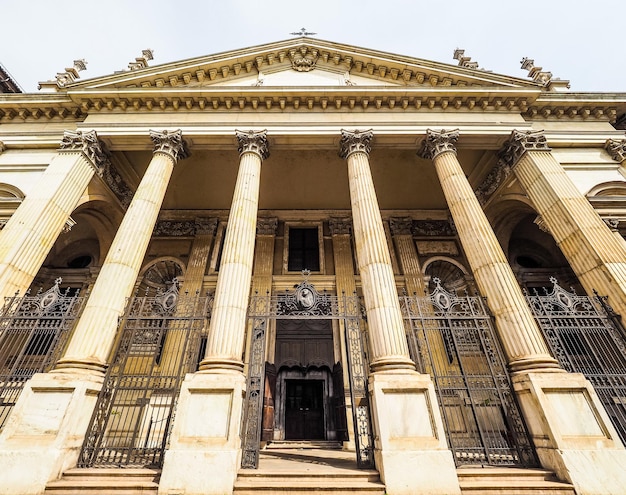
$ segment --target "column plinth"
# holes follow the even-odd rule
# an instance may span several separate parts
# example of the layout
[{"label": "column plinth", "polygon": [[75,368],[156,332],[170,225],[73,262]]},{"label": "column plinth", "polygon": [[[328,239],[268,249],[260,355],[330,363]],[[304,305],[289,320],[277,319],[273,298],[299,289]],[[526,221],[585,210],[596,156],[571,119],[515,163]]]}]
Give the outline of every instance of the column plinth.
[{"label": "column plinth", "polygon": [[434,132],[429,130],[420,155],[433,161],[463,248],[481,294],[487,298],[487,303],[496,319],[496,325],[511,371],[538,369],[560,371],[558,363],[551,355],[529,309],[520,288],[491,227],[457,159],[455,145],[459,132]]},{"label": "column plinth", "polygon": [[78,368],[93,371],[104,372],[109,354],[117,328],[119,316],[123,313],[126,300],[131,294],[141,266],[175,163],[188,155],[180,132],[150,132],[155,145],[154,154],[119,228],[79,321],[64,355],[58,362],[55,368],[55,372]]},{"label": "column plinth", "polygon": [[52,160],[33,190],[29,193],[7,223],[0,235],[0,302],[17,292],[24,294],[30,285],[90,181],[95,173],[101,174],[108,159],[97,138],[95,131],[85,132],[65,131],[58,154]]},{"label": "column plinth", "polygon": [[237,131],[240,155],[240,164],[228,221],[217,285],[205,357],[200,366],[200,371],[243,372],[244,367],[242,356],[244,346],[247,312],[251,283],[253,265],[261,166],[262,160],[270,155],[265,131],[244,133]]}]

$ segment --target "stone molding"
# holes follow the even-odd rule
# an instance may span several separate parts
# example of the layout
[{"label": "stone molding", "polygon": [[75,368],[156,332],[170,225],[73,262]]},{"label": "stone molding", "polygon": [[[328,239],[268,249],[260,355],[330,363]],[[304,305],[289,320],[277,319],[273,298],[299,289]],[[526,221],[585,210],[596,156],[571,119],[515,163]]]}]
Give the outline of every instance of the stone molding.
[{"label": "stone molding", "polygon": [[535,151],[550,152],[552,149],[548,146],[546,137],[544,131],[523,131],[513,130],[510,136],[498,153],[499,159],[507,166],[514,167],[515,165],[526,151]]},{"label": "stone molding", "polygon": [[350,235],[352,231],[352,223],[351,219],[347,218],[330,218],[329,221],[329,229],[332,236],[339,235]]},{"label": "stone molding", "polygon": [[357,130],[349,131],[342,129],[341,134],[339,157],[346,159],[351,154],[357,152],[362,152],[369,156],[371,149],[371,142],[374,136],[372,130],[362,131]]},{"label": "stone molding", "polygon": [[109,158],[105,149],[99,140],[95,131],[77,131],[65,130],[60,145],[59,152],[63,153],[73,151],[79,151],[83,153],[92,165],[97,175],[102,177],[105,169],[109,166]]},{"label": "stone molding", "polygon": [[393,217],[389,219],[390,229],[394,236],[399,235],[412,235],[413,222],[412,218],[408,217]]},{"label": "stone molding", "polygon": [[259,217],[257,220],[256,234],[259,235],[275,236],[277,231],[278,221],[277,217]]},{"label": "stone molding", "polygon": [[426,137],[422,143],[422,146],[417,155],[423,158],[433,160],[440,154],[446,152],[452,152],[456,154],[456,145],[459,135],[458,129],[449,131],[444,130],[438,131],[434,131],[429,128],[426,132]]},{"label": "stone molding", "polygon": [[611,155],[612,159],[621,163],[626,159],[626,139],[616,140],[618,139],[608,139],[605,144],[605,148],[607,152]]},{"label": "stone molding", "polygon": [[196,217],[194,221],[195,227],[195,235],[214,235],[217,227],[218,222],[217,218],[203,217]]},{"label": "stone molding", "polygon": [[186,143],[183,139],[181,129],[174,131],[165,130],[161,131],[150,130],[149,133],[154,145],[153,153],[162,153],[171,157],[175,162],[187,158],[190,154],[187,148]]},{"label": "stone molding", "polygon": [[237,130],[235,132],[238,142],[238,150],[241,155],[248,152],[257,154],[262,160],[266,159],[270,156],[268,139],[267,138],[267,130],[259,131],[252,130],[245,132]]}]

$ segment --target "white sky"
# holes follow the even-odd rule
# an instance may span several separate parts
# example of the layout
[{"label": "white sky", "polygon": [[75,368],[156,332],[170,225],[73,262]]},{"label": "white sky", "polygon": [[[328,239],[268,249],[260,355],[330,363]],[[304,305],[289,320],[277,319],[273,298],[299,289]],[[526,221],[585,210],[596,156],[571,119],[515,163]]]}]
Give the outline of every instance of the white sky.
[{"label": "white sky", "polygon": [[528,77],[519,65],[522,57],[529,57],[556,77],[571,80],[571,91],[607,91],[626,92],[626,64],[624,60],[624,21],[626,14],[626,0],[429,0],[317,0],[311,1],[263,0],[0,0],[0,61],[27,93],[36,91],[38,81],[52,79],[75,59],[84,58],[88,61],[87,70],[80,73],[82,80],[122,70],[146,48],[153,48],[155,57],[150,66],[290,38],[289,33],[304,27],[320,39],[447,63],[456,64],[452,57],[455,48],[460,48],[483,68],[511,76]]}]

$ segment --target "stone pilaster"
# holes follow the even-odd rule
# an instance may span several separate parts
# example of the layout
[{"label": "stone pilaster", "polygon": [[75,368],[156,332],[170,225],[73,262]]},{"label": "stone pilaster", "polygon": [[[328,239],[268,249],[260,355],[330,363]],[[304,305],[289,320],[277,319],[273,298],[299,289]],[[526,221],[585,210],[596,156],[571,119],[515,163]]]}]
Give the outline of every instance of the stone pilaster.
[{"label": "stone pilaster", "polygon": [[247,312],[253,269],[261,163],[269,154],[266,132],[236,132],[239,144],[240,162],[225,238],[205,356],[198,373],[188,375],[182,385],[176,418],[171,433],[170,447],[166,453],[159,488],[159,494],[177,493],[184,486],[186,495],[219,495],[232,492],[241,460],[241,440],[240,436],[243,402],[246,391],[242,357],[246,332]]},{"label": "stone pilaster", "polygon": [[510,366],[513,371],[533,369],[555,369],[559,366],[551,355],[528,307],[520,288],[491,227],[457,159],[455,145],[458,138],[458,131],[447,131],[435,132],[429,130],[419,154],[424,158],[433,160],[440,182],[461,242],[478,287],[482,295],[487,297],[487,302],[496,319],[497,328]]},{"label": "stone pilaster", "polygon": [[217,218],[196,218],[195,223],[195,236],[192,245],[183,286],[183,291],[194,295],[197,291],[201,291],[212,244],[217,224]]},{"label": "stone pilaster", "polygon": [[341,148],[340,156],[347,160],[357,258],[361,276],[370,332],[371,356],[370,366],[374,372],[392,369],[414,369],[414,364],[410,358],[387,242],[369,165],[370,142],[373,138],[373,132],[350,132],[342,130]]},{"label": "stone pilaster", "polygon": [[247,306],[250,292],[254,253],[261,165],[262,161],[269,156],[269,147],[265,131],[259,132],[250,131],[246,133],[237,131],[240,156],[240,164],[226,232],[212,316],[205,357],[200,366],[201,370],[228,369],[241,372],[243,368],[242,355],[245,336]]},{"label": "stone pilaster", "polygon": [[118,318],[123,312],[126,299],[131,293],[138,275],[175,163],[188,155],[181,131],[170,132],[166,131],[160,132],[151,131],[150,136],[155,144],[153,157],[142,179],[113,241],[88,301],[64,355],[56,366],[55,371],[61,371],[65,369],[84,368],[104,372],[107,360],[117,328]]},{"label": "stone pilaster", "polygon": [[368,383],[375,440],[374,451],[376,465],[389,493],[397,495],[438,494],[459,494],[460,490],[452,456],[446,445],[441,415],[430,376],[416,373],[415,364],[411,361],[387,242],[369,165],[370,144],[373,137],[373,132],[342,131],[340,156],[347,160],[353,223],[357,258],[367,313],[371,372]]},{"label": "stone pilaster", "polygon": [[[514,131],[500,153],[500,158],[512,167],[517,178],[545,223],[587,293],[592,294],[595,289],[600,295],[609,295],[609,302],[616,312],[626,316],[626,250],[624,244],[615,237],[585,197],[575,186],[561,165],[552,154],[543,132],[526,132]],[[612,147],[615,156],[621,157],[625,149],[622,141]]]},{"label": "stone pilaster", "polygon": [[412,218],[390,218],[390,226],[404,276],[406,289],[409,295],[415,294],[420,297],[425,294],[425,283],[412,232]]},{"label": "stone pilaster", "polygon": [[90,181],[95,173],[101,174],[108,159],[97,138],[95,131],[83,132],[65,131],[58,153],[52,160],[33,190],[29,193],[2,230],[0,237],[0,301],[19,292],[23,294],[30,285]]}]

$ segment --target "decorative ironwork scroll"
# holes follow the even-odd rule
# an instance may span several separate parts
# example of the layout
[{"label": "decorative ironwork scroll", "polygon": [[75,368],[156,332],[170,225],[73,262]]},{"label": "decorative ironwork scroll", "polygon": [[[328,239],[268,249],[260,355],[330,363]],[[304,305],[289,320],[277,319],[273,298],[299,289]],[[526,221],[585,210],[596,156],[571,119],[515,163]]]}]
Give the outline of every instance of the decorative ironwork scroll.
[{"label": "decorative ironwork scroll", "polygon": [[626,443],[626,340],[619,319],[607,302],[606,297],[592,297],[578,295],[561,287],[553,276],[550,280],[553,285],[552,290],[545,289],[542,295],[535,289],[532,294],[526,293],[526,299],[537,322],[553,354],[566,371],[582,373],[592,384],[606,410],[622,441]]},{"label": "decorative ironwork scroll", "polygon": [[78,461],[78,467],[130,467],[161,466],[168,443],[182,381],[186,373],[195,371],[201,358],[202,340],[206,338],[205,334],[213,300],[210,295],[190,294],[179,294],[177,281],[175,278],[167,290],[130,298],[120,324],[118,346],[99,396]]},{"label": "decorative ironwork scroll", "polygon": [[364,341],[365,337],[360,324],[362,316],[358,296],[338,296],[319,291],[307,280],[310,272],[306,270],[302,272],[306,280],[295,286],[294,290],[272,295],[252,295],[247,313],[252,325],[252,345],[249,365],[248,392],[244,409],[244,422],[242,440],[243,455],[242,460],[242,468],[257,468],[258,464],[262,421],[262,405],[265,370],[265,333],[271,319],[318,319],[325,320],[334,319],[343,322],[348,352],[348,366],[351,398],[352,398],[355,439],[357,450],[357,464],[361,469],[374,467],[373,440],[367,390],[367,376],[369,367],[366,357]]},{"label": "decorative ironwork scroll", "polygon": [[16,296],[7,298],[0,314],[0,430],[22,391],[27,380],[36,373],[48,371],[58,359],[71,330],[81,313],[87,297],[80,294],[80,291],[69,288],[61,291],[60,286],[62,279],[58,278],[53,286],[45,292],[40,290],[36,295]]},{"label": "decorative ironwork scroll", "polygon": [[400,302],[406,326],[410,352],[420,371],[431,375],[434,383],[449,444],[457,464],[521,465],[525,466],[536,465],[537,461],[527,431],[517,404],[513,395],[504,357],[494,332],[491,317],[482,298],[448,292],[443,288],[439,279],[434,278],[435,288],[428,297],[401,297]]}]

